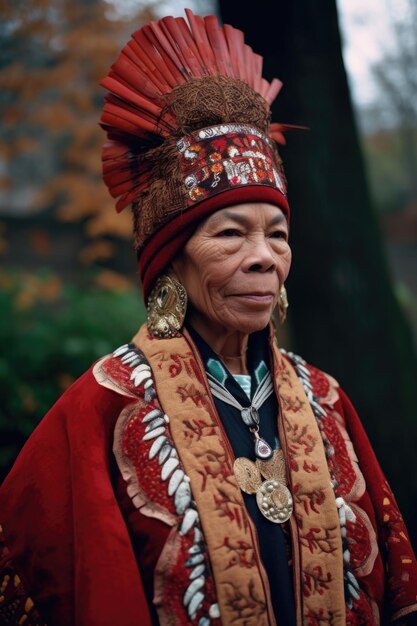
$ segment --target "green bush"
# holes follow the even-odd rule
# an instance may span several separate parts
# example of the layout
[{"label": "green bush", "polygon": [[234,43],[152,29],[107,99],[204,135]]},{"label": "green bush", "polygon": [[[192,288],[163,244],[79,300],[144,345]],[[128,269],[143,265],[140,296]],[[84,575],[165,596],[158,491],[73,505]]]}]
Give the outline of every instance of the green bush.
[{"label": "green bush", "polygon": [[99,287],[93,277],[83,285],[62,285],[57,277],[50,275],[9,275],[0,276],[0,393],[0,476],[7,472],[23,443],[42,417],[67,387],[89,367],[94,361],[130,340],[144,319],[145,313],[139,291],[122,279],[117,290]]}]

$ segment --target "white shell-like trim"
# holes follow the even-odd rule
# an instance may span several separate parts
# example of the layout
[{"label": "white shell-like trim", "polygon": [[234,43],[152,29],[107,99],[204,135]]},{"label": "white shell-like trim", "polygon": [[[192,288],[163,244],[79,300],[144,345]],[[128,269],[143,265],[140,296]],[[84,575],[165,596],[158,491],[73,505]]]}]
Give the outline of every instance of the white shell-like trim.
[{"label": "white shell-like trim", "polygon": [[146,423],[152,420],[157,417],[163,416],[163,412],[158,409],[154,409],[151,411],[143,417],[142,422],[145,423]]},{"label": "white shell-like trim", "polygon": [[202,575],[205,570],[205,566],[206,567],[204,563],[203,563],[196,565],[191,571],[189,576],[190,580],[193,580],[198,577]]},{"label": "white shell-like trim", "polygon": [[195,619],[196,615],[202,604],[204,600],[204,595],[201,591],[197,591],[190,602],[188,606],[188,613],[190,617],[191,620]]},{"label": "white shell-like trim", "polygon": [[133,380],[134,377],[139,373],[143,371],[145,371],[150,372],[151,370],[149,365],[145,363],[140,363],[138,366],[133,369],[130,379]]},{"label": "white shell-like trim", "polygon": [[185,535],[194,525],[197,521],[198,519],[198,515],[197,510],[189,508],[186,512],[183,519],[181,527],[179,531],[181,535]]},{"label": "white shell-like trim", "polygon": [[172,448],[169,442],[164,444],[160,450],[158,458],[159,465],[162,465],[167,459],[170,455]]},{"label": "white shell-like trim", "polygon": [[354,588],[352,584],[348,583],[347,586],[352,597],[358,600],[360,599],[360,595],[356,589]]},{"label": "white shell-like trim", "polygon": [[118,348],[113,352],[113,356],[115,357],[119,357],[126,353],[129,349],[129,345],[128,344],[124,344]]},{"label": "white shell-like trim", "polygon": [[205,580],[204,576],[199,576],[199,577],[193,580],[188,587],[184,595],[183,601],[184,605],[188,605],[192,598],[195,594],[198,591],[204,586]]},{"label": "white shell-like trim", "polygon": [[134,376],[134,384],[136,387],[142,384],[145,380],[150,379],[151,379],[151,372],[149,371],[142,371],[140,372]]},{"label": "white shell-like trim", "polygon": [[158,427],[143,436],[143,440],[147,441],[155,438],[165,433],[165,427]]},{"label": "white shell-like trim", "polygon": [[356,515],[350,506],[346,503],[345,502],[346,517],[347,521],[355,523],[357,518]]},{"label": "white shell-like trim", "polygon": [[[148,456],[148,457],[151,461],[166,445],[168,441],[167,437],[163,434],[162,434],[154,441],[149,451]],[[170,446],[168,443],[168,447],[170,448]]]},{"label": "white shell-like trim", "polygon": [[173,495],[179,486],[183,479],[184,475],[184,471],[181,469],[176,469],[172,475],[169,482],[168,487],[168,495],[171,496]]},{"label": "white shell-like trim", "polygon": [[204,556],[201,552],[201,554],[197,554],[192,556],[187,559],[186,563],[187,567],[194,567],[204,562]]},{"label": "white shell-like trim", "polygon": [[189,482],[185,480],[185,476],[184,479],[177,489],[174,501],[177,514],[180,515],[184,513],[191,503],[191,492]]},{"label": "white shell-like trim", "polygon": [[163,417],[156,417],[155,419],[150,422],[146,425],[145,432],[149,432],[151,430],[160,426],[164,426],[165,424]]},{"label": "white shell-like trim", "polygon": [[137,360],[139,361],[139,359],[138,355],[134,352],[130,350],[121,358],[122,363],[126,365],[128,365]]},{"label": "white shell-like trim", "polygon": [[212,604],[209,609],[209,615],[212,619],[216,619],[220,618],[220,611],[219,606],[216,602],[215,604]]},{"label": "white shell-like trim", "polygon": [[161,478],[164,482],[169,477],[174,470],[179,464],[179,460],[175,458],[170,458],[163,464],[161,474]]}]

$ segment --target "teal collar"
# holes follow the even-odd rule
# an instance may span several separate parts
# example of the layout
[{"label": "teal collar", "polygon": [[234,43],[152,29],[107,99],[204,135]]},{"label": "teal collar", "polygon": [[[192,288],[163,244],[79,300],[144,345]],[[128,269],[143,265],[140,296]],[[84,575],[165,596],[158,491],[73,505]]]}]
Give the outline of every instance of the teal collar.
[{"label": "teal collar", "polygon": [[[209,358],[206,365],[207,370],[220,384],[224,385],[228,375],[228,373],[223,364],[217,359]],[[261,360],[254,372],[258,386],[264,378],[268,371],[267,365],[264,360]],[[235,379],[240,385],[239,379],[235,377]]]}]

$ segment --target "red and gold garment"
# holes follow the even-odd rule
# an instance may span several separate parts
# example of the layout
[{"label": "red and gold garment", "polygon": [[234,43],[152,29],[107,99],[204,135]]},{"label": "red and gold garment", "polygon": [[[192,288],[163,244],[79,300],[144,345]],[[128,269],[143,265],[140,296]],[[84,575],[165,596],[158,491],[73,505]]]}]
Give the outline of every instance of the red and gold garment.
[{"label": "red and gold garment", "polygon": [[[0,624],[102,626],[199,625],[276,626],[269,585],[259,554],[258,537],[233,474],[233,454],[213,402],[198,351],[187,333],[174,339],[153,339],[144,325],[132,342],[100,361],[66,392],[32,434],[0,492],[0,520],[4,530],[3,571],[0,577]],[[417,566],[402,518],[352,405],[333,379],[293,355],[280,352],[272,340],[275,382],[280,408],[278,431],[287,464],[288,481],[295,503],[290,522],[297,620],[298,626],[379,624],[382,617],[397,620],[417,611]],[[121,514],[128,502],[131,512],[128,519]],[[154,603],[147,601],[151,587]],[[121,493],[119,475],[125,486]]]}]

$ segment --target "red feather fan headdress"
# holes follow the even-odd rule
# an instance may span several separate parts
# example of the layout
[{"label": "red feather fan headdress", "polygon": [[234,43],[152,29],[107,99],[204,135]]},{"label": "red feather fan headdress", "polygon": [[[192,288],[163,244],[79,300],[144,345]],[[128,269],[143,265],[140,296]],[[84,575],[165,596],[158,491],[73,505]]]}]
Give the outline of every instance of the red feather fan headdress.
[{"label": "red feather fan headdress", "polygon": [[270,106],[283,85],[277,78],[269,82],[262,77],[262,57],[245,44],[243,33],[229,25],[219,26],[216,16],[198,17],[186,8],[188,23],[182,18],[165,17],[157,22],[150,22],[132,35],[101,84],[108,90],[100,123],[108,137],[103,150],[103,176],[112,196],[117,198],[116,207],[118,212],[132,204],[136,244],[145,296],[157,276],[185,242],[199,221],[219,208],[249,201],[263,201],[275,204],[288,216],[284,173],[275,143],[284,143],[282,132],[286,126],[270,123]]}]

